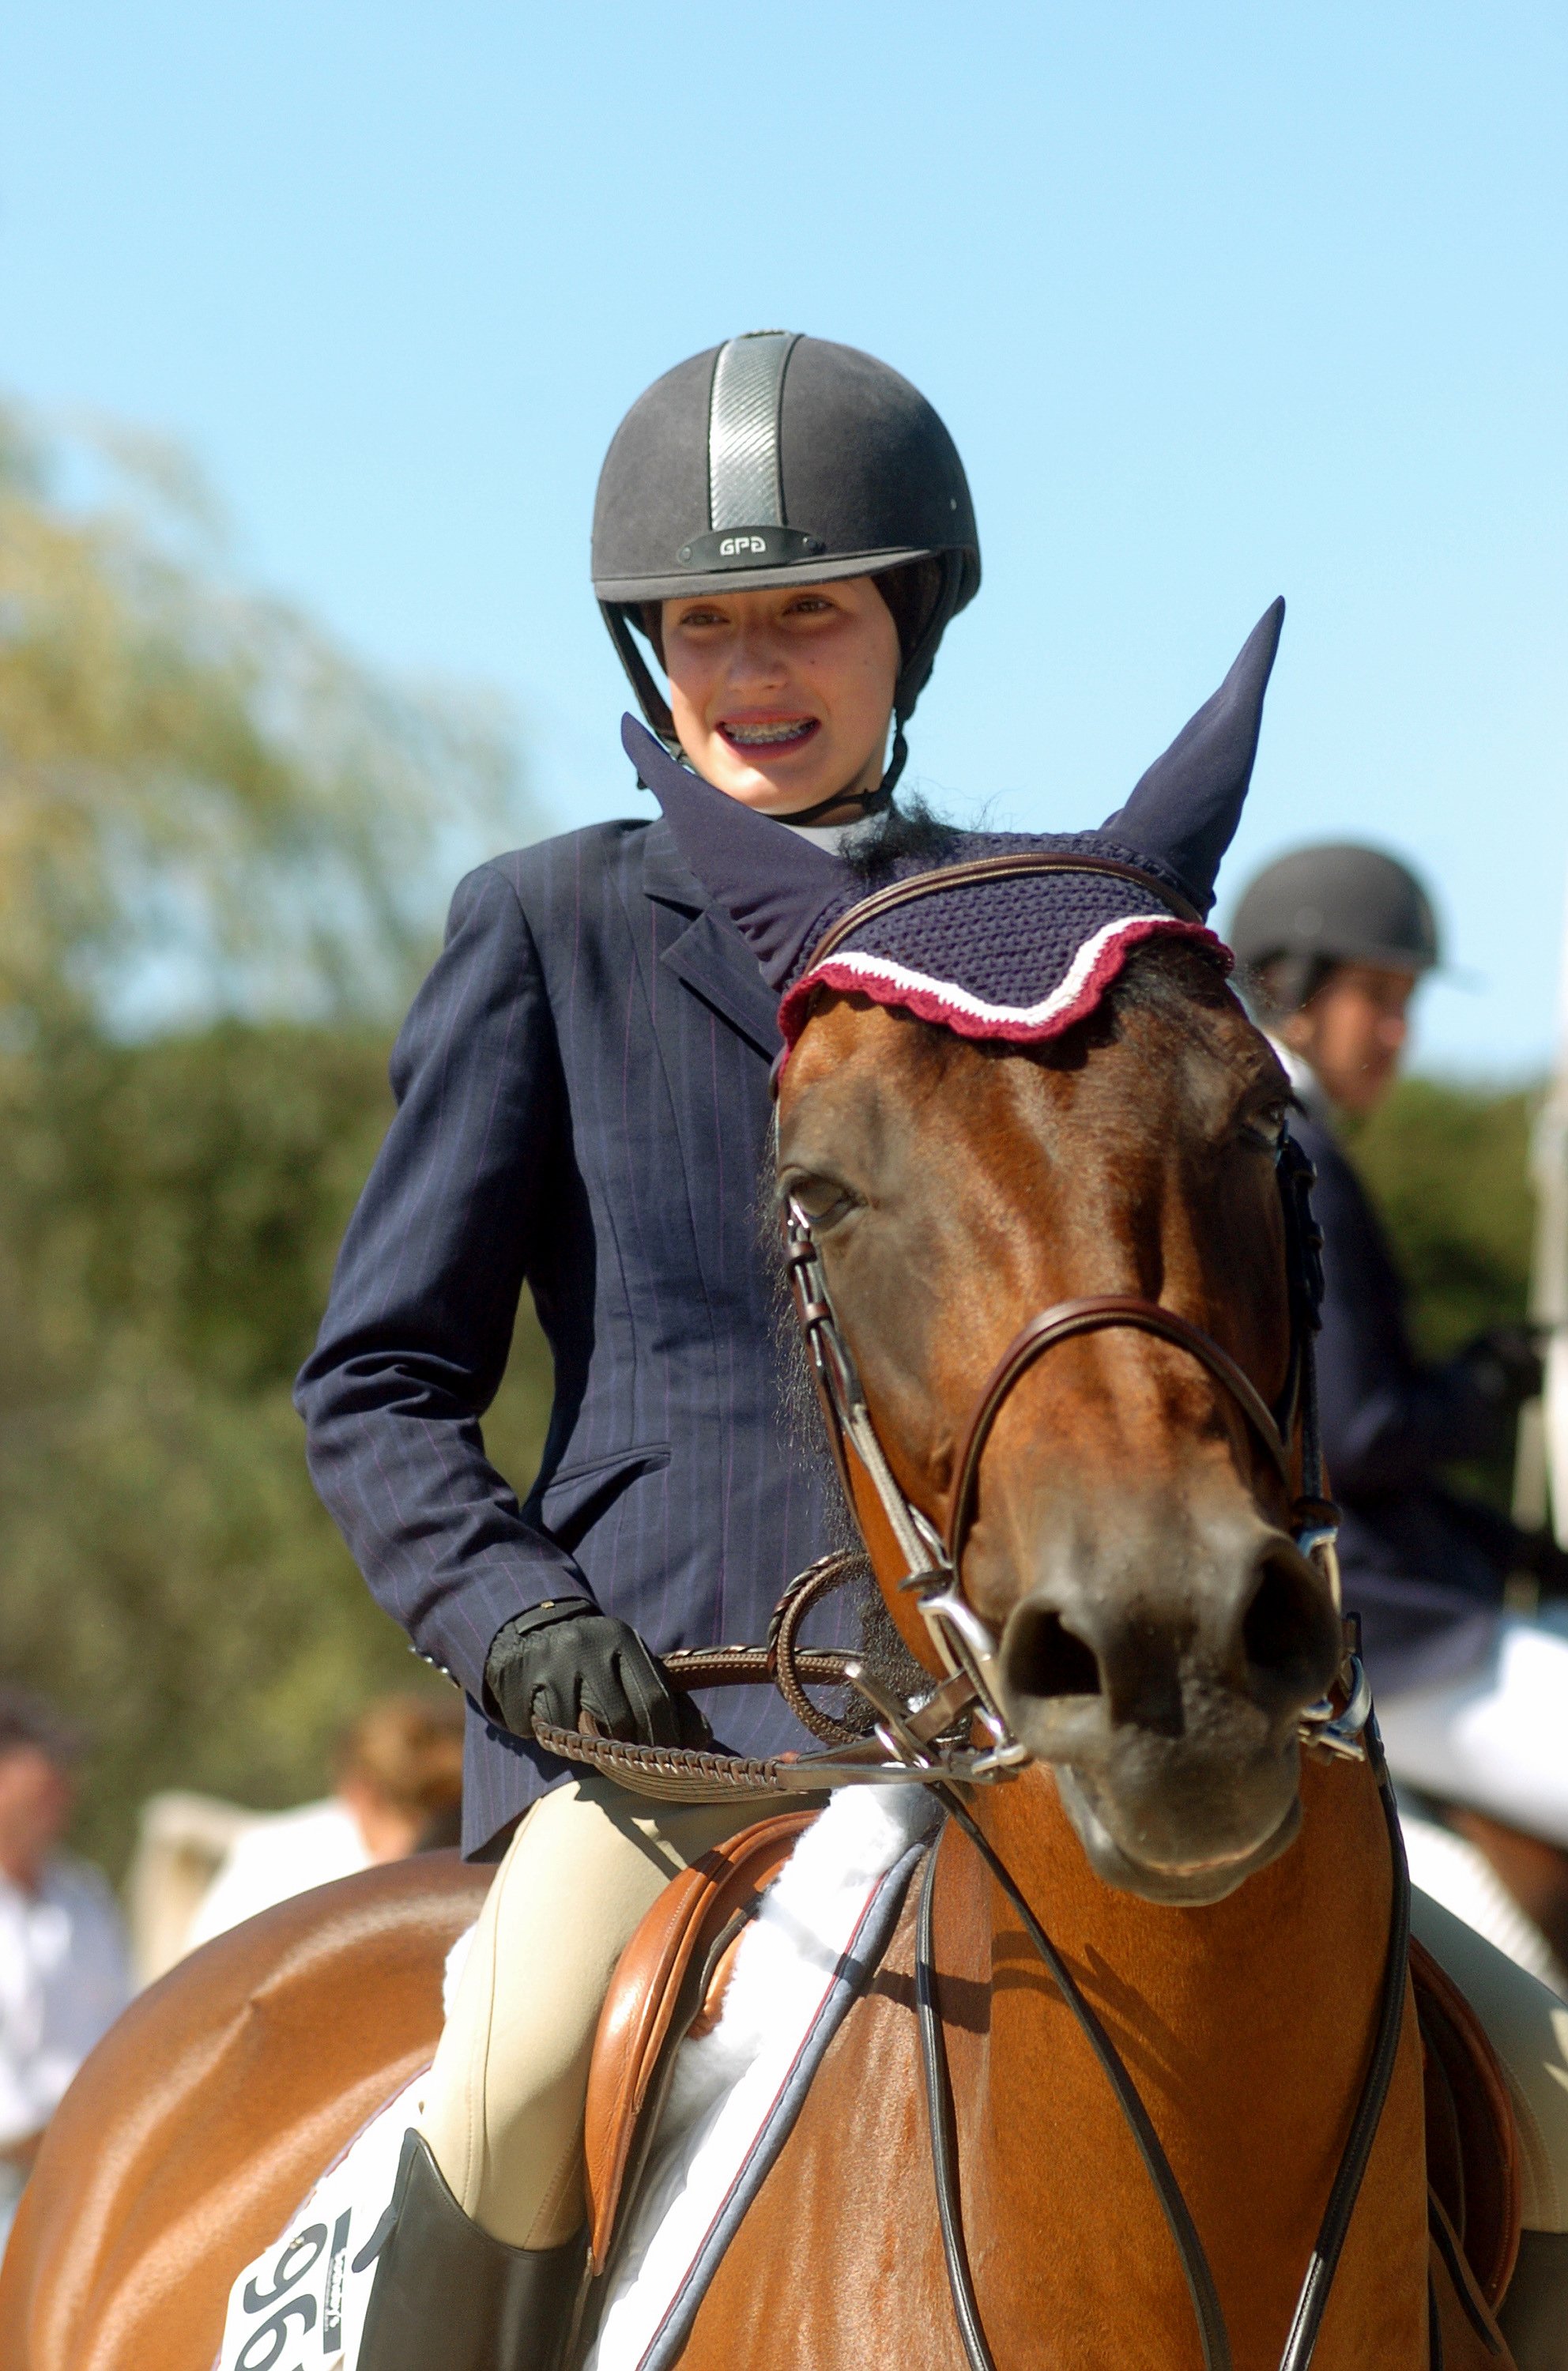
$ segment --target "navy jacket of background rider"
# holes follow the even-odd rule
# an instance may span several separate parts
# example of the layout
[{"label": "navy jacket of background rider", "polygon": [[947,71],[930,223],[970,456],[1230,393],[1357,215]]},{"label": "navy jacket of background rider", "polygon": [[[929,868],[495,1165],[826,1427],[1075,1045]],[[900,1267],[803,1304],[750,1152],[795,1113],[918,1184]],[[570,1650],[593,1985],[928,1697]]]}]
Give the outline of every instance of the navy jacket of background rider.
[{"label": "navy jacket of background rider", "polygon": [[1313,1206],[1324,1233],[1325,1299],[1318,1354],[1323,1437],[1331,1486],[1343,1509],[1340,1545],[1345,1606],[1361,1615],[1369,1676],[1382,1693],[1458,1675],[1482,1659],[1493,1637],[1514,1534],[1508,1521],[1446,1489],[1439,1470],[1447,1463],[1482,1453],[1493,1440],[1497,1418],[1459,1370],[1423,1363],[1410,1341],[1401,1284],[1387,1237],[1360,1181],[1320,1116],[1295,1116],[1290,1125],[1318,1170]]},{"label": "navy jacket of background rider", "polygon": [[[391,1059],[397,1113],[345,1238],[318,1343],[296,1386],[313,1476],[378,1602],[468,1695],[463,1843],[469,1856],[491,1856],[524,1807],[571,1771],[484,1717],[481,1679],[490,1644],[508,1618],[557,1594],[584,1594],[660,1649],[759,1640],[786,1582],[836,1540],[829,1469],[792,1431],[777,1295],[760,1220],[778,1009],[749,947],[681,861],[665,823],[608,823],[494,860],[458,886],[444,951],[417,997]],[[502,1378],[525,1282],[553,1352],[557,1390],[541,1469],[523,1502],[485,1455],[480,1421]],[[723,1747],[757,1755],[815,1745],[772,1690],[746,1687],[698,1695]]]}]

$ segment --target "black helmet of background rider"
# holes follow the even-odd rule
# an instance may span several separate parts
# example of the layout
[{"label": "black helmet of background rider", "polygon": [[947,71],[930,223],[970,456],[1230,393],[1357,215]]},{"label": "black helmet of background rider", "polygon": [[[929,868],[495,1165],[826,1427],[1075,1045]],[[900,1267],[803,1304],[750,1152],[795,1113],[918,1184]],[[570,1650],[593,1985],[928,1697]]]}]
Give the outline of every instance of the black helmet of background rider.
[{"label": "black helmet of background rider", "polygon": [[1281,1018],[1306,1006],[1341,964],[1363,964],[1421,977],[1441,960],[1434,909],[1424,885],[1405,865],[1381,850],[1352,843],[1303,848],[1271,863],[1250,884],[1234,912],[1228,936],[1243,980],[1268,1019]]},{"label": "black helmet of background rider", "polygon": [[980,558],[971,498],[960,456],[937,412],[914,387],[884,364],[856,349],[794,332],[751,331],[685,361],[656,381],[629,410],[614,437],[599,480],[593,530],[592,577],[604,617],[650,726],[674,749],[674,722],[635,636],[660,653],[660,604],[668,597],[871,576],[898,628],[901,665],[894,693],[893,758],[873,799],[885,801],[905,760],[904,728],[928,677],[944,629],[979,587]]}]

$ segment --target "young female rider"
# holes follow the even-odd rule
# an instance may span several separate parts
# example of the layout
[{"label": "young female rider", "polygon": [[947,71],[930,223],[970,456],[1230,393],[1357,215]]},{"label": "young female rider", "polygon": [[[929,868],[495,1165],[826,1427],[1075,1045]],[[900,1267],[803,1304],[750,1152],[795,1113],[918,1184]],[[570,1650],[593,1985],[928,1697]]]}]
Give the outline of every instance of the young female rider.
[{"label": "young female rider", "polygon": [[[582,2260],[582,2118],[592,2034],[615,1960],[664,1879],[753,1816],[745,1808],[663,1808],[571,1771],[532,1742],[533,1716],[654,1743],[679,1741],[691,1717],[665,1683],[660,1651],[760,1637],[787,1580],[832,1544],[828,1484],[791,1450],[755,1206],[767,1140],[776,1006],[744,941],[681,862],[664,824],[620,822],[566,836],[482,866],[455,894],[445,950],[418,998],[392,1059],[398,1111],[346,1238],[319,1343],[298,1386],[315,1479],[380,1601],[468,1696],[465,1849],[500,1861],[404,2162],[360,2357],[365,2371],[538,2371],[555,2356]],[[659,379],[622,422],[602,473],[594,532],[594,591],[649,722],[713,785],[801,829],[839,833],[890,798],[904,730],[948,621],[979,584],[978,548],[963,468],[938,415],[897,374],[853,349],[769,330],[733,340]],[[501,1380],[525,1279],[554,1352],[557,1393],[540,1475],[522,1506],[485,1457],[479,1421]],[[696,1699],[726,1748],[765,1755],[811,1742],[778,1698],[750,1691]],[[668,676],[666,702],[642,653],[640,633]]]}]

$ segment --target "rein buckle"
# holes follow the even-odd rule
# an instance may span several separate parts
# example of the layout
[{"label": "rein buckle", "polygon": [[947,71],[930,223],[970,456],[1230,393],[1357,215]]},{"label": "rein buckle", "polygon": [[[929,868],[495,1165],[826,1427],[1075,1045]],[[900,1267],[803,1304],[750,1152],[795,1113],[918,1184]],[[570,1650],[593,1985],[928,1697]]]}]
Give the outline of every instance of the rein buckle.
[{"label": "rein buckle", "polygon": [[1308,1706],[1299,1718],[1297,1733],[1305,1749],[1335,1758],[1355,1761],[1366,1761],[1365,1733],[1372,1713],[1373,1694],[1358,1651],[1349,1651],[1343,1671],[1348,1696],[1343,1709],[1336,1710],[1332,1696]]}]

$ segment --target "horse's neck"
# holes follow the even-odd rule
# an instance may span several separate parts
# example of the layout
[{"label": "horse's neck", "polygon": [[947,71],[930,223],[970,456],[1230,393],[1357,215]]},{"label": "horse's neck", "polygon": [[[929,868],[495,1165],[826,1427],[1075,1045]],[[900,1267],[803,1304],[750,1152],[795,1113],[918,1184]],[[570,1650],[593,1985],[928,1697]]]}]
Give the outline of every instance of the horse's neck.
[{"label": "horse's neck", "polygon": [[[1303,1832],[1281,1859],[1210,1908],[1166,1909],[1107,1889],[1093,1875],[1043,1772],[984,1796],[975,1810],[1138,2084],[1209,2254],[1239,2366],[1276,2364],[1368,2060],[1389,1929],[1391,1864],[1375,1784],[1364,1764],[1310,1765],[1303,1771]],[[1183,2282],[1149,2183],[1105,2079],[1016,1918],[965,1838],[949,1831],[938,1893],[938,1963],[943,1973],[971,2249],[1000,2310],[1009,2295],[1021,2312],[1047,2261],[1058,2305],[1082,2313],[1085,2359],[1092,2359],[1108,2295],[1164,2338],[1166,2365],[1197,2356]],[[1425,2210],[1419,2049],[1411,2020],[1318,2362],[1329,2371],[1343,2307],[1355,2304],[1358,2354],[1343,2358],[1403,2371],[1424,2364]]]}]

